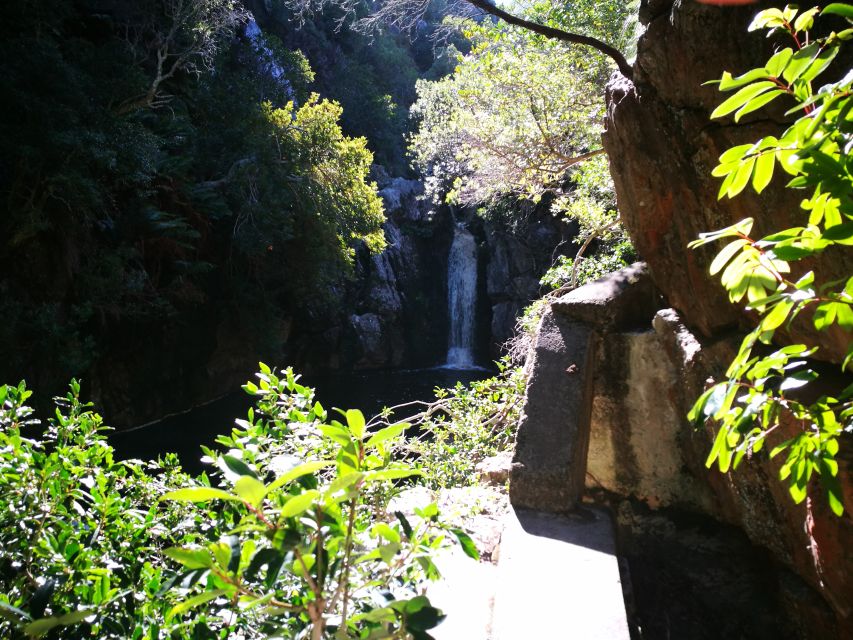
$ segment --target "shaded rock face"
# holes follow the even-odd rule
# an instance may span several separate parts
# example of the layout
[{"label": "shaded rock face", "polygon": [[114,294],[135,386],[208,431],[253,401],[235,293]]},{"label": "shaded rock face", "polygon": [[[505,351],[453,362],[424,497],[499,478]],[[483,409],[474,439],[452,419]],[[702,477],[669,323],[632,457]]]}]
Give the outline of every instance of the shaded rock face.
[{"label": "shaded rock face", "polygon": [[443,362],[447,344],[446,267],[453,222],[447,210],[437,210],[419,198],[422,188],[419,182],[386,176],[381,186],[387,217],[384,227],[388,248],[379,255],[370,255],[365,249],[357,250],[354,277],[328,293],[336,303],[320,309],[280,309],[281,316],[261,327],[253,326],[250,313],[207,302],[167,323],[127,324],[106,333],[103,343],[111,345],[85,378],[87,391],[115,428],[122,429],[143,424],[235,392],[256,373],[258,360],[280,367],[291,365],[304,374],[340,369],[430,366]]},{"label": "shaded rock face", "polygon": [[310,372],[333,369],[369,369],[430,366],[442,363],[447,347],[448,321],[446,285],[447,257],[452,236],[453,221],[449,212],[422,199],[423,187],[419,181],[388,177],[384,172],[377,172],[387,219],[383,226],[387,247],[381,254],[371,255],[363,248],[357,251],[355,274],[340,295],[339,314],[317,319],[313,326],[306,327],[293,346],[294,361],[302,363],[303,370]]},{"label": "shaded rock face", "polygon": [[809,628],[797,608],[792,606],[792,595],[826,618],[833,617],[827,605],[794,574],[775,564],[767,550],[755,545],[738,529],[702,515],[672,508],[652,509],[635,501],[624,499],[614,501],[613,507],[619,556],[627,570],[623,584],[631,584],[626,600],[633,639],[683,638],[693,640],[718,640],[723,637],[755,640],[790,640],[833,637],[819,628]]},{"label": "shaded rock face", "polygon": [[[796,605],[796,616],[805,631],[789,637],[827,637],[853,631],[853,557],[844,546],[853,534],[853,520],[849,514],[835,518],[816,488],[812,505],[814,549],[804,526],[807,518],[806,504],[795,505],[777,476],[782,460],[768,460],[764,452],[727,475],[704,467],[716,433],[710,428],[694,429],[685,417],[709,378],[720,379],[741,340],[736,333],[710,340],[689,329],[678,312],[662,306],[646,272],[638,265],[569,293],[550,305],[540,328],[536,349],[527,360],[531,368],[524,413],[520,423],[511,484],[512,498],[533,496],[538,507],[565,511],[567,499],[579,499],[578,476],[585,477],[587,490],[624,498],[667,512],[700,514],[740,528],[751,544],[764,548],[771,559],[770,578],[781,608]],[[844,437],[839,473],[848,506],[851,498],[850,436]],[[575,361],[576,341],[589,345],[585,363],[577,363],[571,384],[563,371],[556,371],[547,363]],[[588,454],[559,458],[560,473],[553,473],[554,461],[562,442],[588,442]],[[571,417],[553,415],[571,395],[568,384],[584,391],[584,401]],[[798,426],[787,423],[768,439],[767,450],[793,435]],[[543,360],[537,351],[553,342],[554,334],[563,341]],[[674,629],[672,637],[693,637]],[[640,526],[640,540],[651,535]],[[557,335],[549,326],[563,328]]]},{"label": "shaded rock face", "polygon": [[482,226],[485,281],[483,291],[488,320],[484,328],[485,334],[489,336],[488,352],[492,359],[500,357],[503,345],[514,335],[517,317],[522,313],[523,309],[540,295],[540,279],[560,254],[573,255],[577,248],[571,241],[576,235],[576,226],[561,221],[550,213],[546,205],[535,206],[529,203],[519,203],[517,212],[513,214],[517,227],[513,228],[500,220],[486,220]]},{"label": "shaded rock face", "polygon": [[[701,83],[719,78],[725,69],[738,74],[764,63],[773,51],[774,41],[764,37],[764,32],[746,33],[752,17],[765,3],[739,8],[660,0],[644,1],[640,15],[646,30],[639,40],[634,82],[615,75],[607,89],[607,113],[604,143],[610,160],[621,217],[640,256],[648,262],[655,283],[688,323],[706,337],[749,320],[739,307],[730,304],[718,280],[708,277],[708,266],[721,245],[690,251],[685,246],[702,232],[718,229],[750,216],[756,219],[753,235],[758,238],[772,230],[805,223],[799,205],[803,192],[784,189],[785,178],[778,176],[760,197],[748,189],[734,199],[716,200],[720,180],[710,176],[720,154],[728,148],[783,131],[784,112],[790,105],[749,115],[737,126],[729,119],[710,121],[709,114],[727,95]],[[834,360],[845,350],[848,337],[838,334],[816,334],[803,323],[794,332],[823,344],[823,357]],[[838,251],[822,260],[816,270],[828,280],[849,274],[853,261],[850,252]],[[850,60],[838,65],[839,70],[850,69]]]}]

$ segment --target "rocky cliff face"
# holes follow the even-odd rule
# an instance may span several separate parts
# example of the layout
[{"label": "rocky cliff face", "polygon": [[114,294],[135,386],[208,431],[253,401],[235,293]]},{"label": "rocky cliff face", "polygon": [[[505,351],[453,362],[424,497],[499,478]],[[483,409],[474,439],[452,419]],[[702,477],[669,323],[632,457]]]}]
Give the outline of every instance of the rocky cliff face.
[{"label": "rocky cliff face", "polygon": [[[784,188],[780,177],[759,197],[747,192],[732,200],[717,201],[718,180],[710,175],[719,155],[728,148],[783,129],[785,110],[756,116],[740,125],[709,121],[710,112],[722,100],[717,89],[700,85],[728,70],[739,74],[767,60],[774,45],[760,34],[747,34],[746,28],[760,4],[740,9],[669,0],[643,1],[640,17],[645,29],[639,43],[633,81],[617,75],[609,84],[605,143],[616,188],[621,216],[641,257],[647,261],[651,278],[667,303],[630,329],[619,328],[607,320],[611,303],[594,306],[572,298],[554,304],[552,312],[573,323],[585,316],[584,331],[598,335],[596,353],[584,371],[549,377],[558,390],[570,385],[590,385],[581,405],[588,416],[587,490],[638,502],[660,514],[671,510],[704,515],[739,528],[779,568],[769,587],[793,624],[786,638],[833,637],[853,633],[853,558],[845,546],[853,533],[850,437],[843,438],[839,472],[848,511],[841,519],[832,515],[816,489],[811,509],[793,503],[778,478],[780,461],[758,456],[725,476],[703,465],[713,439],[711,430],[694,430],[684,417],[710,378],[721,378],[752,318],[728,301],[721,285],[707,274],[716,249],[689,251],[686,245],[702,232],[720,228],[747,217],[756,217],[756,234],[798,223],[800,194]],[[823,358],[836,361],[851,338],[843,333],[815,334],[803,321],[788,338],[805,338],[820,344]],[[851,273],[853,258],[850,251],[825,256],[819,264],[810,264],[827,280]],[[623,529],[642,529],[645,516],[635,511],[619,519]],[[531,467],[531,452],[521,446],[514,473],[523,476]],[[786,433],[773,434],[781,440],[793,434],[796,425],[785,425]],[[840,72],[850,69],[850,59],[839,64]],[[522,421],[519,444],[527,442]],[[565,504],[564,488],[554,498]]]},{"label": "rocky cliff face", "polygon": [[435,207],[421,198],[424,189],[419,181],[395,178],[380,182],[380,193],[385,203],[387,219],[384,228],[388,246],[383,253],[372,256],[365,254],[359,256],[356,279],[351,288],[346,306],[351,310],[343,321],[340,344],[331,346],[333,357],[344,368],[371,368],[431,366],[442,363],[446,348],[448,329],[446,283],[447,257],[452,237],[452,218],[447,210]]},{"label": "rocky cliff face", "polygon": [[529,203],[519,203],[514,212],[514,227],[499,219],[487,219],[483,224],[485,281],[484,294],[488,318],[485,334],[490,335],[489,354],[495,359],[501,356],[501,347],[514,335],[516,321],[523,309],[540,295],[540,279],[560,254],[573,255],[577,248],[570,242],[575,236],[577,231],[574,225],[565,223],[551,214],[547,206],[535,206]]},{"label": "rocky cliff face", "polygon": [[[759,111],[735,125],[730,119],[710,121],[710,113],[724,99],[715,86],[702,86],[705,81],[718,79],[725,69],[738,74],[762,64],[772,53],[774,43],[759,32],[748,34],[746,29],[757,9],[779,3],[764,3],[738,8],[665,0],[648,0],[642,4],[640,19],[646,29],[640,38],[633,82],[616,75],[606,90],[608,107],[604,139],[617,192],[620,214],[640,256],[647,261],[656,284],[690,325],[707,337],[750,321],[741,309],[730,304],[722,287],[706,273],[715,253],[714,246],[692,251],[685,246],[702,232],[718,229],[750,216],[756,219],[754,233],[763,235],[771,230],[802,223],[801,194],[784,188],[785,178],[779,175],[760,197],[748,189],[734,199],[716,200],[720,181],[710,175],[719,155],[729,147],[783,131],[785,106],[770,112]],[[835,360],[845,350],[848,337],[841,332],[817,334],[803,322],[794,329],[797,335],[822,344],[822,357]],[[817,267],[827,280],[850,273],[853,261],[849,251],[826,256]],[[837,63],[839,73],[850,67],[850,59]]]}]

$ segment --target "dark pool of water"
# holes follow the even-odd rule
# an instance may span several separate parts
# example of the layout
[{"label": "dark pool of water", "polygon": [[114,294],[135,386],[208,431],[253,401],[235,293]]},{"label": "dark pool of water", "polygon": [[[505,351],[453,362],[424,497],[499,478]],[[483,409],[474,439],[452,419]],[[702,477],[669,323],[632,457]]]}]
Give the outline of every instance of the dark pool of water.
[{"label": "dark pool of water", "polygon": [[[383,408],[414,401],[431,401],[435,387],[452,387],[458,382],[465,384],[494,375],[494,371],[486,369],[429,368],[425,369],[339,373],[301,378],[301,382],[315,388],[316,398],[327,410],[336,407],[344,409],[359,408],[369,417],[376,414]],[[212,445],[217,435],[229,432],[235,418],[244,418],[253,399],[243,392],[239,391],[182,414],[170,416],[160,421],[137,428],[111,434],[110,440],[119,458],[153,459],[166,452],[177,453],[185,469],[196,473],[202,470],[200,444]],[[394,414],[401,418],[416,412],[416,408],[407,413],[403,410]]]}]

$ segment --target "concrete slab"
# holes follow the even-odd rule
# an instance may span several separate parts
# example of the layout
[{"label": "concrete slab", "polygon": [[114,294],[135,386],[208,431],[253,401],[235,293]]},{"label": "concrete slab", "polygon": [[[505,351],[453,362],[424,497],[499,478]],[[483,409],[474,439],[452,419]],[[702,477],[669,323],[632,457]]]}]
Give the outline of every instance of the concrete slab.
[{"label": "concrete slab", "polygon": [[442,610],[448,616],[441,624],[430,632],[436,640],[487,640],[490,634],[493,601],[496,584],[497,567],[489,562],[478,562],[468,557],[455,546],[452,551],[444,551],[434,560],[442,574],[441,580],[429,586],[428,595],[432,604]]},{"label": "concrete slab", "polygon": [[[508,515],[501,542],[491,636],[491,640],[563,640],[630,640],[610,515],[602,509],[584,507],[576,514],[565,516],[522,510],[511,511]],[[471,640],[482,636],[470,635]]]}]

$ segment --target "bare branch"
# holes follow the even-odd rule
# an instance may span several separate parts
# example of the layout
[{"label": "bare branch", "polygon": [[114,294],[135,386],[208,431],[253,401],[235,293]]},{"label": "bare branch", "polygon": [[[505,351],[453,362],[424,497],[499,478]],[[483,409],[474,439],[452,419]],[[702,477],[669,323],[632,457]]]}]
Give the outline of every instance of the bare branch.
[{"label": "bare branch", "polygon": [[633,69],[622,53],[613,47],[593,37],[569,32],[530,21],[513,15],[493,5],[487,0],[464,0],[487,13],[496,17],[509,24],[523,28],[546,37],[574,44],[579,44],[592,47],[613,60],[622,74],[629,79],[633,79]]}]

